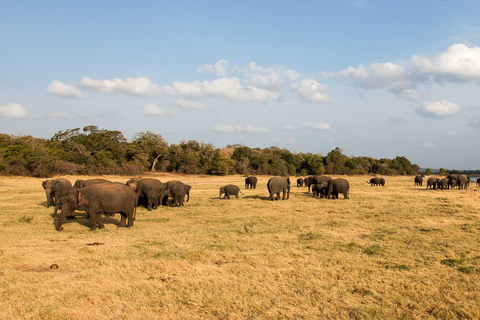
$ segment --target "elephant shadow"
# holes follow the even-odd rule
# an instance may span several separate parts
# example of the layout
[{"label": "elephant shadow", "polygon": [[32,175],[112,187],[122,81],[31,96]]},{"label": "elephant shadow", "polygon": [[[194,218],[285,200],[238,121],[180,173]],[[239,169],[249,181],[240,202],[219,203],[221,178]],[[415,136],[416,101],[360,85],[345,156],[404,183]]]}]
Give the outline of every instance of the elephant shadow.
[{"label": "elephant shadow", "polygon": [[268,201],[266,200],[270,201],[270,197],[268,196],[252,195],[247,195],[249,196],[244,196],[241,198],[248,199],[252,199],[261,200]]},{"label": "elephant shadow", "polygon": [[[91,227],[90,220],[87,215],[86,212],[81,213],[77,212],[75,212],[75,217],[66,217],[63,222],[62,225],[63,226],[70,223],[75,222],[81,225],[89,228]],[[104,225],[111,224],[113,224],[120,228],[120,214],[115,214],[112,216],[102,215],[102,221]],[[56,220],[53,214],[53,213],[49,215],[51,215],[53,219],[52,219],[54,227],[56,226],[57,218]]]}]

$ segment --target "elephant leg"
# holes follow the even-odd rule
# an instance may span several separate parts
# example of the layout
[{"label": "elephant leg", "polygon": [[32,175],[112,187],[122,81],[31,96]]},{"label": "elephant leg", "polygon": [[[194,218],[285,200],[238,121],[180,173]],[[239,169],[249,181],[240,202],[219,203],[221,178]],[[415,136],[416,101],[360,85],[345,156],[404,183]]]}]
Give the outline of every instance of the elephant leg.
[{"label": "elephant leg", "polygon": [[119,225],[119,227],[126,227],[126,215],[123,213],[121,213],[121,217]]},{"label": "elephant leg", "polygon": [[98,213],[100,214],[97,214],[96,221],[98,225],[99,229],[105,229],[105,227],[103,223],[102,213]]},{"label": "elephant leg", "polygon": [[97,213],[92,212],[91,213],[89,209],[88,213],[90,220],[91,227],[90,230],[92,231],[97,229],[96,214]]},{"label": "elephant leg", "polygon": [[282,200],[285,200],[286,196],[286,188],[283,188]]},{"label": "elephant leg", "polygon": [[228,193],[226,193],[227,198],[229,201],[230,197],[230,194]]},{"label": "elephant leg", "polygon": [[270,200],[273,201],[274,200],[273,195],[275,194],[271,193],[270,194]]}]

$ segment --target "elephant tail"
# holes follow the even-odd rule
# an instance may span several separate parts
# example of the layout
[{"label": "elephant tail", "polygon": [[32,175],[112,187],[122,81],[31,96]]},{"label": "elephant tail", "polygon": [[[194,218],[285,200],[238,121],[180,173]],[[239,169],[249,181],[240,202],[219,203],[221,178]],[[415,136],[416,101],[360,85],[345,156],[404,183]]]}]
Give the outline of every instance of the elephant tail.
[{"label": "elephant tail", "polygon": [[134,213],[133,217],[133,221],[137,220],[136,219],[137,206],[138,204],[137,200],[135,200]]},{"label": "elephant tail", "polygon": [[244,195],[240,190],[238,191],[243,195]]}]

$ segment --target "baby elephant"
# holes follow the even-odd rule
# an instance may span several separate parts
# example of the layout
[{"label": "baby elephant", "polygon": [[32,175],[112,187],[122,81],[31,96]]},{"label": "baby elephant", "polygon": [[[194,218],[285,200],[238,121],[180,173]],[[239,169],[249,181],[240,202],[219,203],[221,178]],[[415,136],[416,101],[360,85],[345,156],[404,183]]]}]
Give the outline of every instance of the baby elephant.
[{"label": "baby elephant", "polygon": [[230,184],[220,188],[219,199],[221,199],[222,194],[225,194],[224,198],[225,197],[228,199],[230,199],[230,195],[232,195],[236,196],[237,199],[240,192],[243,196],[244,195],[240,190],[240,188],[239,187],[235,185]]}]

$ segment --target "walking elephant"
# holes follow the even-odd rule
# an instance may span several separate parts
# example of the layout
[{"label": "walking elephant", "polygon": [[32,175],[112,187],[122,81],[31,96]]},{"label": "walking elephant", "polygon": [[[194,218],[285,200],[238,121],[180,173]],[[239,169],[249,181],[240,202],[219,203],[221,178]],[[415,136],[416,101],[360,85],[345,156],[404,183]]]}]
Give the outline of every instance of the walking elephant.
[{"label": "walking elephant", "polygon": [[447,178],[442,178],[444,179],[440,179],[437,183],[437,187],[442,190],[450,188],[449,187],[449,181],[451,181]]},{"label": "walking elephant", "polygon": [[230,199],[230,195],[234,195],[237,199],[240,192],[243,196],[244,194],[239,190],[241,189],[237,186],[232,184],[230,184],[220,188],[219,197],[220,200],[222,196],[222,194],[224,194],[224,198]]},{"label": "walking elephant", "polygon": [[427,185],[426,189],[433,189],[431,188],[436,189],[438,184],[440,180],[439,178],[431,177],[427,180]]},{"label": "walking elephant", "polygon": [[333,199],[337,198],[338,200],[338,193],[342,193],[344,197],[344,199],[349,199],[349,187],[350,189],[349,183],[346,179],[340,178],[336,178],[338,179],[332,179],[328,182],[327,191],[327,198],[329,199]]},{"label": "walking elephant", "polygon": [[42,181],[42,187],[44,188],[47,200],[46,206],[47,208],[51,206],[56,205],[60,198],[60,197],[68,195],[68,191],[72,188],[71,182],[66,179],[62,178],[57,178],[59,179],[48,180]]},{"label": "walking elephant", "polygon": [[273,177],[268,180],[267,186],[270,196],[270,200],[273,201],[275,193],[277,195],[276,199],[279,200],[280,198],[280,192],[283,192],[282,200],[289,199],[290,189],[290,178],[288,177]]},{"label": "walking elephant", "polygon": [[298,178],[297,181],[297,187],[303,187],[304,185],[304,179],[302,178]]},{"label": "walking elephant", "polygon": [[380,178],[375,178],[377,177],[373,178],[371,178],[368,182],[367,180],[367,184],[370,184],[372,186],[377,186],[382,185],[382,182]]},{"label": "walking elephant", "polygon": [[458,178],[458,183],[459,189],[463,189],[468,190],[469,182],[470,180],[468,176],[466,175],[460,175]]},{"label": "walking elephant", "polygon": [[257,184],[258,180],[257,177],[253,176],[249,176],[245,178],[245,189],[256,189]]},{"label": "walking elephant", "polygon": [[91,229],[104,228],[103,222],[101,214],[112,214],[121,213],[120,227],[126,227],[127,217],[129,227],[133,226],[133,221],[135,220],[136,204],[137,199],[135,192],[130,188],[122,184],[99,184],[79,189],[71,189],[67,196],[67,205],[63,205],[62,210],[56,224],[56,231],[63,231],[62,224],[67,214],[72,212],[76,209],[86,211],[90,219]]}]

